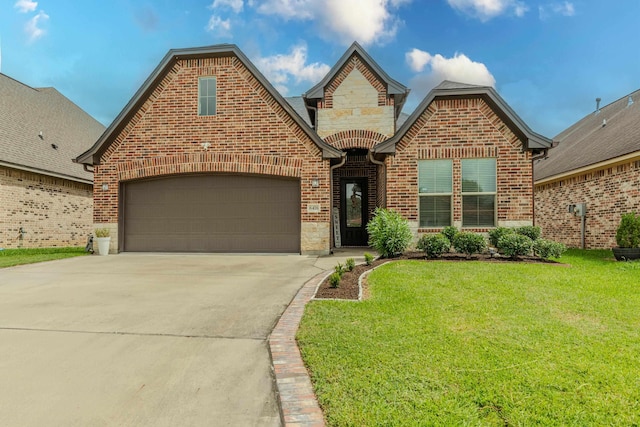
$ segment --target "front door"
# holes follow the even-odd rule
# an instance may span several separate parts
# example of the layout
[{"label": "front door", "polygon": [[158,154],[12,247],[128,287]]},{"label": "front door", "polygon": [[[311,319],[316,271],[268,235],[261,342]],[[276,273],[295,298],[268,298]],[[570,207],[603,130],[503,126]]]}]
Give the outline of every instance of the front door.
[{"label": "front door", "polygon": [[367,246],[368,242],[368,235],[366,230],[366,226],[368,221],[367,209],[368,205],[367,194],[367,182],[366,178],[341,178],[341,191],[340,195],[341,205],[340,225],[341,231],[341,242],[343,246]]}]

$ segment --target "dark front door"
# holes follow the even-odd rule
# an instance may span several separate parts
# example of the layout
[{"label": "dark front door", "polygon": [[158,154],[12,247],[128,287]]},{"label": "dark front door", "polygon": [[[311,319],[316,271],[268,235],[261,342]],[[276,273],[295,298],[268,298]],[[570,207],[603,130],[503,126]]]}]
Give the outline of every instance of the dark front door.
[{"label": "dark front door", "polygon": [[343,246],[366,246],[368,242],[368,235],[366,231],[366,225],[368,221],[367,210],[368,203],[367,196],[367,182],[366,178],[342,178],[341,183],[341,216],[340,220],[341,230],[341,242]]}]

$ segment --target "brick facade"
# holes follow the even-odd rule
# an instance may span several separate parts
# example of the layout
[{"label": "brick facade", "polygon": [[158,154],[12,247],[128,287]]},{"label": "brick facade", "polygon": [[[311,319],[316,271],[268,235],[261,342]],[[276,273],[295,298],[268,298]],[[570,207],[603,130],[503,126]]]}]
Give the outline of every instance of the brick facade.
[{"label": "brick facade", "polygon": [[[430,104],[398,143],[396,155],[386,158],[386,206],[396,210],[408,219],[416,233],[435,231],[434,229],[418,229],[419,198],[418,193],[418,161],[430,159],[453,159],[453,226],[462,227],[461,158],[497,158],[497,225],[506,226],[533,224],[533,190],[531,152],[523,151],[522,142],[481,97],[467,97],[457,99],[436,99]],[[488,228],[474,228],[469,231],[486,232]]]},{"label": "brick facade", "polygon": [[[27,248],[85,246],[88,236],[92,231],[92,185],[4,167],[0,167],[0,199],[2,203],[0,210],[0,248]],[[24,234],[19,233],[22,227]]]},{"label": "brick facade", "polygon": [[[114,139],[102,156],[100,165],[96,166],[94,199],[95,203],[94,220],[95,224],[111,224],[112,229],[118,230],[118,193],[121,182],[152,176],[187,173],[230,173],[272,175],[299,178],[301,185],[302,253],[321,253],[329,251],[330,205],[329,160],[324,160],[318,147],[236,56],[224,56],[215,58],[177,59],[162,80]],[[212,116],[198,116],[198,79],[202,76],[215,76],[217,80],[217,114]],[[306,208],[308,204],[320,204],[321,213],[309,213]],[[312,179],[319,179],[319,187],[311,187]],[[112,250],[116,250],[117,236],[112,241]],[[108,189],[102,190],[104,183]]]},{"label": "brick facade", "polygon": [[570,247],[581,247],[581,218],[568,212],[568,204],[586,203],[587,209],[585,228],[585,248],[590,249],[600,248],[607,249],[616,246],[615,235],[622,214],[633,211],[640,212],[640,160],[633,160],[620,164],[553,181],[535,185],[536,224],[542,227],[543,237],[561,242]]}]

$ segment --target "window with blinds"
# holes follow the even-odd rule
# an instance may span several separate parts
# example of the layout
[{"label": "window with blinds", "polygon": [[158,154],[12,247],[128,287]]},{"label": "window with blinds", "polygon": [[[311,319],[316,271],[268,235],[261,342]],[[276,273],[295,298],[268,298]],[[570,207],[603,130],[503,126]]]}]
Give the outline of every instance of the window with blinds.
[{"label": "window with blinds", "polygon": [[447,159],[445,160],[423,160],[418,163],[419,210],[419,227],[444,227],[452,224],[452,160]]},{"label": "window with blinds", "polygon": [[464,159],[461,161],[462,171],[462,227],[491,227],[495,226],[496,220],[496,158],[483,158],[481,159]]}]

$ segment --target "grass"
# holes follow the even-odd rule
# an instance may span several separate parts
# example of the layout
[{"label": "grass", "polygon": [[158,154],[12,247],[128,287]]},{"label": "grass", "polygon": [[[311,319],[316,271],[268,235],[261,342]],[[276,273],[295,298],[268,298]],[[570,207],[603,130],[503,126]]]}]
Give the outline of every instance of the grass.
[{"label": "grass", "polygon": [[571,250],[560,259],[571,266],[509,263],[399,261],[380,267],[369,276],[371,299],[358,304],[348,304],[332,301],[314,301],[308,305],[298,333],[299,344],[329,426],[412,425],[577,425],[638,425],[640,420],[640,263],[614,262],[610,251],[583,251]]},{"label": "grass", "polygon": [[0,268],[8,267],[25,264],[36,263],[40,262],[67,258],[86,255],[84,247],[63,247],[61,248],[45,248],[23,249],[8,249],[0,250]]}]

